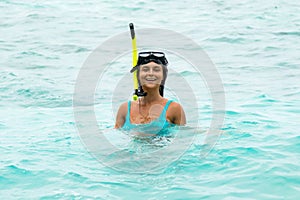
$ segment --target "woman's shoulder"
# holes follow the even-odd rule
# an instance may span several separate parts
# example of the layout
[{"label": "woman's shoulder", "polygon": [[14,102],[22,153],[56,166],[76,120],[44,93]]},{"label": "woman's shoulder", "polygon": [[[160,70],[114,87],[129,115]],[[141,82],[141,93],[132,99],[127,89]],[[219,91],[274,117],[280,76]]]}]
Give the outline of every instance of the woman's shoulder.
[{"label": "woman's shoulder", "polygon": [[120,108],[122,108],[127,107],[128,103],[129,102],[131,101],[129,101],[121,103]]},{"label": "woman's shoulder", "polygon": [[171,109],[175,109],[175,110],[179,109],[183,109],[182,108],[181,104],[176,101],[172,100],[167,100],[170,101],[169,109],[170,108]]},{"label": "woman's shoulder", "polygon": [[123,114],[126,114],[127,112],[128,102],[123,102],[119,107],[119,112]]},{"label": "woman's shoulder", "polygon": [[183,108],[180,103],[176,102],[177,101],[172,101],[169,106],[168,110],[167,111],[167,118],[169,118],[169,122],[170,121],[175,124],[182,125],[186,124],[186,122],[185,113]]}]

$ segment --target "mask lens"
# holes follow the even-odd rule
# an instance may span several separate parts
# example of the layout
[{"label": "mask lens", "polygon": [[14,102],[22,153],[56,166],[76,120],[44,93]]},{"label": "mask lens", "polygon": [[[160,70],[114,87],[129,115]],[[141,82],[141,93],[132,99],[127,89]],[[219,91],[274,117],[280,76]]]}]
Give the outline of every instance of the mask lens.
[{"label": "mask lens", "polygon": [[165,56],[164,53],[160,52],[154,52],[152,55],[156,56],[154,57],[159,57],[160,58]]},{"label": "mask lens", "polygon": [[139,53],[139,56],[144,58],[150,56],[151,54],[151,52],[141,52],[143,53]]}]

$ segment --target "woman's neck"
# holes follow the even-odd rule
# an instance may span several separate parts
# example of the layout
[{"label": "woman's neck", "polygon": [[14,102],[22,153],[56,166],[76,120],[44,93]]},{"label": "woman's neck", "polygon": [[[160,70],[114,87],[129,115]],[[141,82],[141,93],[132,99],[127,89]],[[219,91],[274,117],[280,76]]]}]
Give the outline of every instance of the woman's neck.
[{"label": "woman's neck", "polygon": [[147,90],[147,95],[142,98],[141,100],[142,104],[146,105],[155,102],[162,100],[163,98],[164,97],[160,96],[159,91],[155,90],[149,90],[148,92]]}]

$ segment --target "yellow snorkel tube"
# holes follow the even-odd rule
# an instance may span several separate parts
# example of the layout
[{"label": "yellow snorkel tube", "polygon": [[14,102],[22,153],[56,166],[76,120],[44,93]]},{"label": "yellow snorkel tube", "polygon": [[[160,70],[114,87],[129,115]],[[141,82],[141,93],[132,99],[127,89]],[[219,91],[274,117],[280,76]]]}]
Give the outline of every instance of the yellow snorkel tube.
[{"label": "yellow snorkel tube", "polygon": [[133,74],[134,89],[133,100],[135,101],[140,97],[146,96],[147,94],[147,92],[144,92],[142,86],[140,86],[138,81],[137,72],[139,66],[137,66],[138,62],[138,53],[137,49],[135,33],[134,28],[133,22],[129,24],[131,34],[132,42],[132,56],[133,60],[132,64],[132,68],[130,72],[134,73]]},{"label": "yellow snorkel tube", "polygon": [[[129,24],[131,34],[132,44],[132,67],[135,67],[137,65],[138,57],[138,53],[137,49],[135,33],[134,28],[133,22]],[[133,96],[133,100],[136,101],[138,98],[137,94],[136,94],[138,90],[138,85],[137,73],[136,69],[133,73],[133,82],[135,94],[134,92]]]}]

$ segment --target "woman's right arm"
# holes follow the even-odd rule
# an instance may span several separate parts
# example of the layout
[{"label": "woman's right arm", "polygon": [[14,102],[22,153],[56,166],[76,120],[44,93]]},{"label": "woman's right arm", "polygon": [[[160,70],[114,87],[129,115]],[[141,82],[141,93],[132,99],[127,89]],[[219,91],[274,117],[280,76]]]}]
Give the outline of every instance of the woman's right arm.
[{"label": "woman's right arm", "polygon": [[126,117],[127,111],[127,104],[129,103],[125,102],[119,107],[119,108],[116,119],[115,126],[114,128],[119,129],[117,128],[121,128],[124,125]]}]

